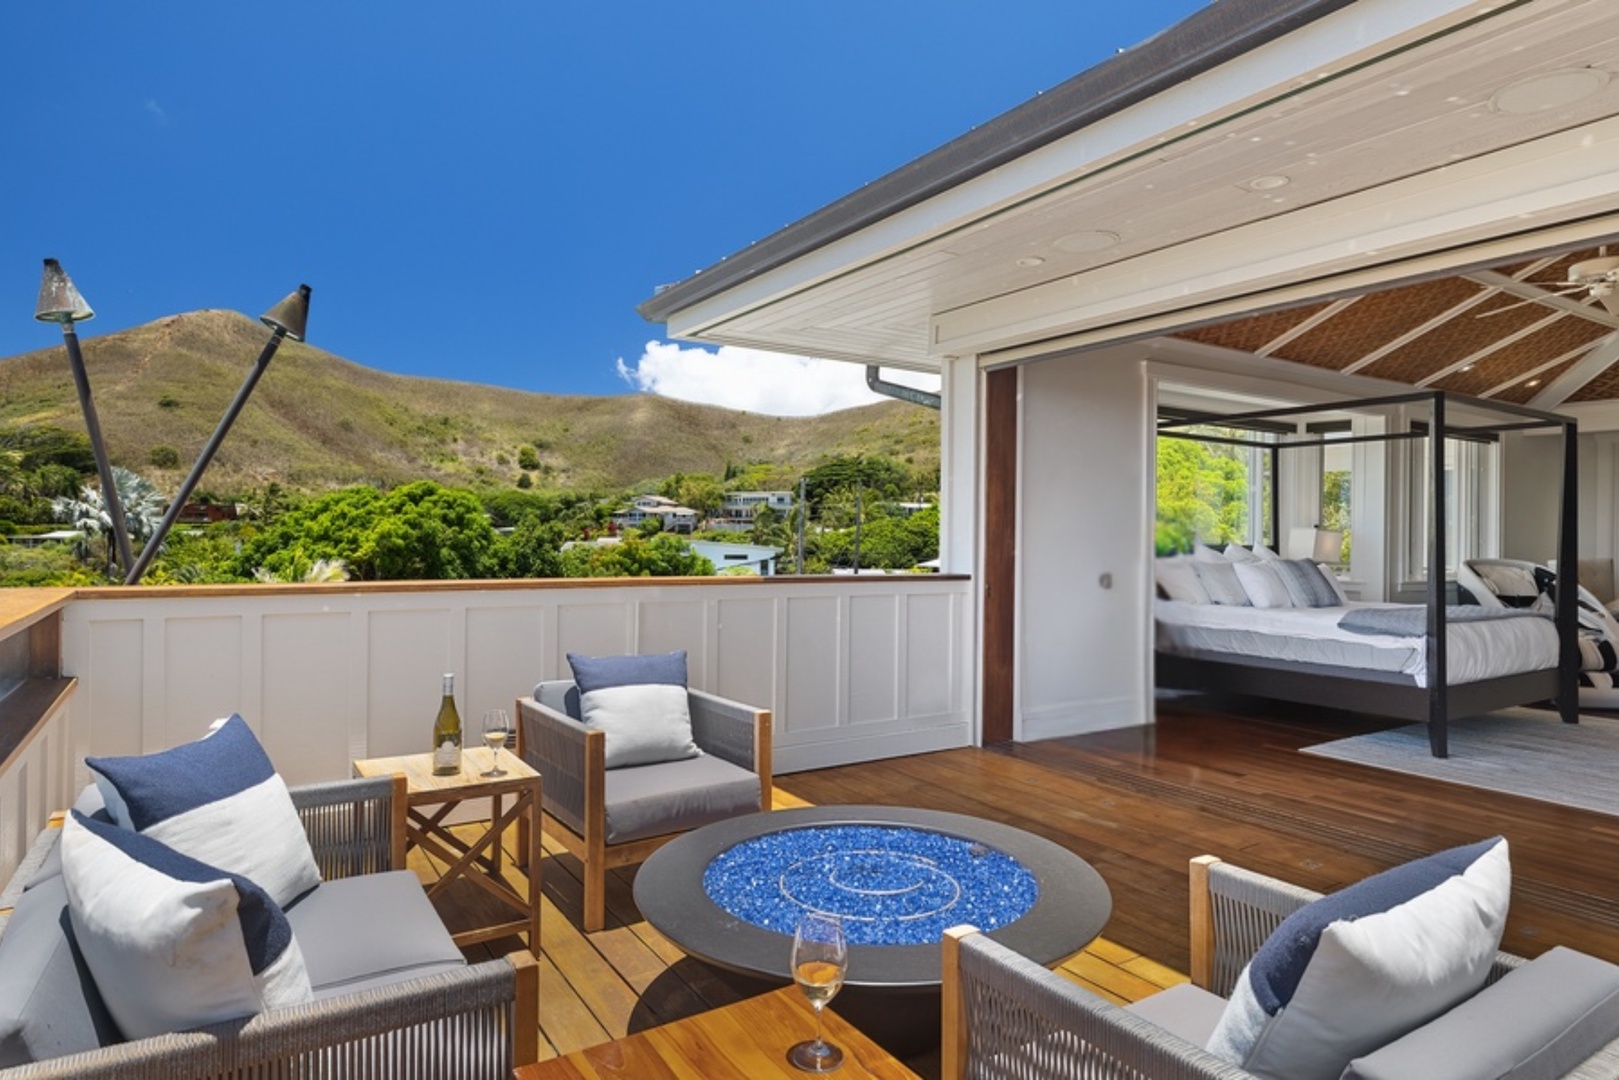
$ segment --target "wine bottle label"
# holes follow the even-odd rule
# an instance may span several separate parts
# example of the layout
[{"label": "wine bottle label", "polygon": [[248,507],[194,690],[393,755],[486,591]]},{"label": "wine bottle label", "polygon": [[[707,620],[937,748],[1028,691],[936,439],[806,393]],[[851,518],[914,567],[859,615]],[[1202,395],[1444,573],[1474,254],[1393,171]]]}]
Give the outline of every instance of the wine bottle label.
[{"label": "wine bottle label", "polygon": [[433,762],[435,770],[459,770],[460,764],[460,747],[453,739],[445,738],[435,750],[433,756]]}]

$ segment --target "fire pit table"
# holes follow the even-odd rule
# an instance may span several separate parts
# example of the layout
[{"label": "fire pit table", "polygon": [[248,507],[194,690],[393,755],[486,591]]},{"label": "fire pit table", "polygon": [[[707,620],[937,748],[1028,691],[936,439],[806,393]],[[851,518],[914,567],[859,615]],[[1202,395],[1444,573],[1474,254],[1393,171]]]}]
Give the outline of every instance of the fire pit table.
[{"label": "fire pit table", "polygon": [[633,894],[643,918],[692,956],[722,968],[774,982],[791,982],[791,938],[800,914],[814,909],[840,916],[850,945],[847,979],[832,1007],[901,1057],[938,1045],[941,935],[944,929],[967,921],[1038,963],[1053,964],[1079,951],[1098,934],[1112,911],[1109,889],[1090,865],[1063,847],[1014,827],[964,815],[916,809],[856,805],[816,807],[747,815],[706,826],[661,847],[637,872]]}]

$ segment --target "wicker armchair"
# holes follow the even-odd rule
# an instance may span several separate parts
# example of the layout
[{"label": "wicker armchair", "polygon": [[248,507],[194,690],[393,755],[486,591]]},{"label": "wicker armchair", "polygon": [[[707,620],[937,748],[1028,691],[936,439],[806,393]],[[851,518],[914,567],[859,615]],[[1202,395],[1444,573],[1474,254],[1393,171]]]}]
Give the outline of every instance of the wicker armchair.
[{"label": "wicker armchair", "polygon": [[517,753],[542,776],[543,828],[581,861],[584,873],[583,930],[595,933],[605,926],[605,871],[642,862],[663,844],[688,830],[741,813],[769,810],[772,804],[772,713],[696,690],[687,691],[694,739],[704,756],[682,761],[606,770],[604,731],[586,728],[577,718],[577,690],[571,681],[548,681],[537,685],[534,696],[517,700]]},{"label": "wicker armchair", "polygon": [[[966,926],[946,931],[943,947],[943,1078],[953,1080],[1253,1080],[1252,1074],[1212,1055],[1149,1019],[1150,1009],[1118,1007]],[[1204,856],[1191,863],[1191,983],[1226,998],[1249,959],[1284,918],[1320,894]],[[1619,1039],[1589,1057],[1566,1076],[1587,1080],[1619,1076]],[[1493,983],[1526,961],[1501,952],[1487,979]]]},{"label": "wicker armchair", "polygon": [[[3,1080],[227,1078],[238,1080],[293,1076],[359,1078],[413,1076],[471,1080],[510,1075],[515,1066],[538,1059],[538,970],[534,958],[524,949],[508,957],[178,1033],[143,1039],[0,1071]],[[317,784],[291,790],[324,879],[404,868],[405,784],[402,776]],[[43,832],[19,868],[7,893],[12,895],[50,857],[61,831],[50,827]]]}]

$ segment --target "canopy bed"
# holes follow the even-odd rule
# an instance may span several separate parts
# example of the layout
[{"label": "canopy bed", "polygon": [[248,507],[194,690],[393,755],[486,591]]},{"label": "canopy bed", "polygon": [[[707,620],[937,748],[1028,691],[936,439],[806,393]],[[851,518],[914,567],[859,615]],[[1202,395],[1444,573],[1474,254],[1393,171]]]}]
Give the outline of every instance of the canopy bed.
[{"label": "canopy bed", "polygon": [[[1427,443],[1430,488],[1424,605],[1354,604],[1307,580],[1309,560],[1282,560],[1267,551],[1232,550],[1255,562],[1269,563],[1292,592],[1292,602],[1268,600],[1265,583],[1273,572],[1250,569],[1239,577],[1257,601],[1230,586],[1230,573],[1213,565],[1191,567],[1206,584],[1207,604],[1179,589],[1157,600],[1156,682],[1160,687],[1238,693],[1427,722],[1433,756],[1447,757],[1447,725],[1453,719],[1515,705],[1555,700],[1563,721],[1577,723],[1579,654],[1575,588],[1560,589],[1550,618],[1522,610],[1446,607],[1445,439],[1494,440],[1503,432],[1556,429],[1562,433],[1563,463],[1558,527],[1558,566],[1576,567],[1576,423],[1569,418],[1509,403],[1423,392],[1402,395],[1161,422],[1158,435],[1271,449],[1272,493],[1279,491],[1277,459],[1290,450],[1350,442]],[[1249,430],[1326,411],[1389,411],[1389,430],[1330,439],[1315,435],[1290,442],[1203,435],[1189,429],[1210,425]],[[1447,422],[1447,406],[1459,413],[1489,416],[1493,422]],[[1409,420],[1410,406],[1428,406],[1427,424]],[[1280,535],[1277,497],[1271,501],[1271,536]]]}]

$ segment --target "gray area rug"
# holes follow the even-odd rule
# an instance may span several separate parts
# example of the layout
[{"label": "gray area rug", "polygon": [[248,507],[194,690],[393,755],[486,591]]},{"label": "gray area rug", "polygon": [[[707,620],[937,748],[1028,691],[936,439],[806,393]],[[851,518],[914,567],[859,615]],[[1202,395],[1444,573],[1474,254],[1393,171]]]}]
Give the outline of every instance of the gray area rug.
[{"label": "gray area rug", "polygon": [[1564,725],[1554,713],[1527,709],[1510,709],[1452,722],[1449,731],[1449,758],[1436,760],[1430,753],[1425,723],[1305,747],[1301,752],[1619,816],[1619,719],[1583,714],[1579,725]]}]

